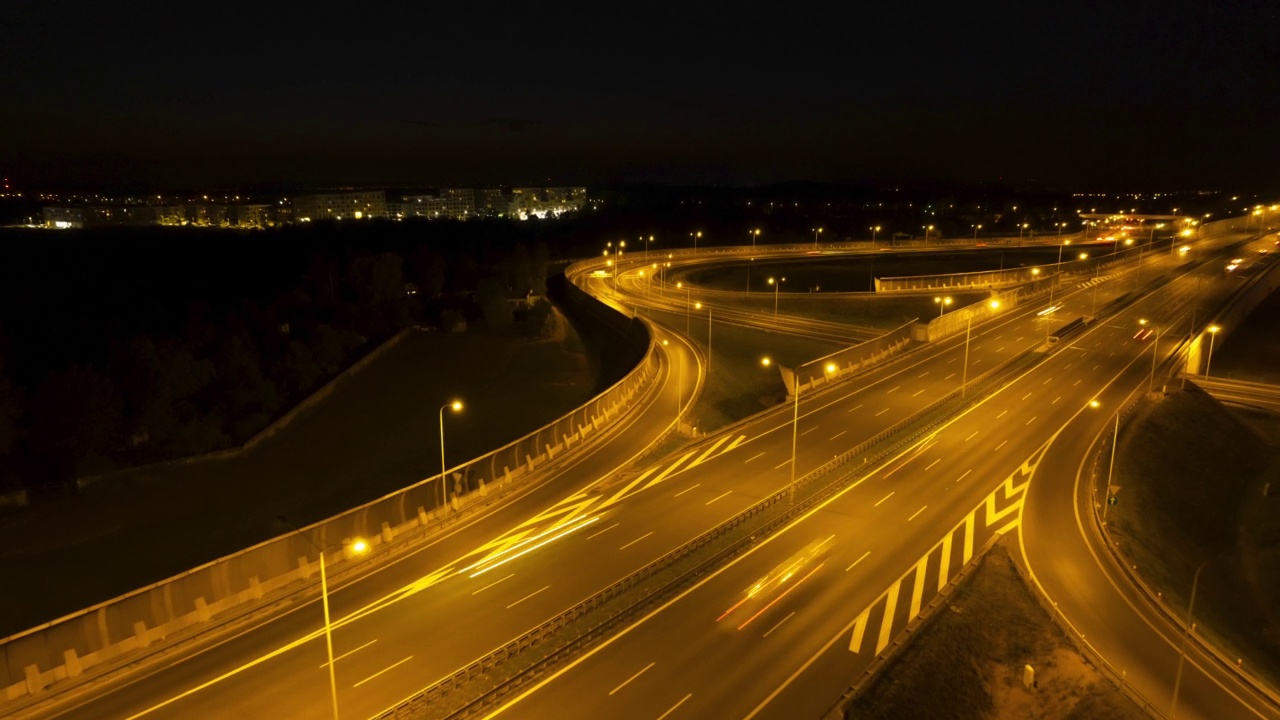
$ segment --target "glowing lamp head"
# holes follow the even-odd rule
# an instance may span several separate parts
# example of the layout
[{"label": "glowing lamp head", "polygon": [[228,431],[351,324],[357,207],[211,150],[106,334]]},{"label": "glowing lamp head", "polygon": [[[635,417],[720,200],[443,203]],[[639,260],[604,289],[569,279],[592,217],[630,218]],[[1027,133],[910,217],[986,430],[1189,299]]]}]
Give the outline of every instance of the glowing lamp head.
[{"label": "glowing lamp head", "polygon": [[454,400],[449,406],[452,411],[456,412],[460,412],[463,408],[463,403],[459,400]]},{"label": "glowing lamp head", "polygon": [[364,538],[356,538],[349,546],[351,551],[357,554],[363,554],[369,550],[369,544]]}]

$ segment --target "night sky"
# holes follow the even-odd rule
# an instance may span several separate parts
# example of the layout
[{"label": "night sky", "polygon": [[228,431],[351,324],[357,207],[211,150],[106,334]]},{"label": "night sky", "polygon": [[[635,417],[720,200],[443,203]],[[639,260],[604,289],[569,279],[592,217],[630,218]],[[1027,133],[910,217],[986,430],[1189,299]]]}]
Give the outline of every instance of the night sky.
[{"label": "night sky", "polygon": [[0,36],[0,172],[28,187],[127,185],[156,188],[241,187],[265,183],[474,184],[665,182],[759,183],[786,180],[1034,180],[1056,184],[1178,189],[1272,183],[1280,156],[1280,2],[1228,2],[784,3],[560,3],[434,2],[186,3],[19,0],[5,4]]}]

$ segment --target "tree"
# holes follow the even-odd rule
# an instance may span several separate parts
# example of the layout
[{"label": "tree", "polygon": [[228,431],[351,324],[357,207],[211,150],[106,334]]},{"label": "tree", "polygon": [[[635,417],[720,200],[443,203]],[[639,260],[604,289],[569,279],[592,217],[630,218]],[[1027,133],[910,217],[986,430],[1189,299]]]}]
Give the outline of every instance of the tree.
[{"label": "tree", "polygon": [[488,326],[494,330],[501,330],[510,325],[513,320],[513,312],[499,283],[492,278],[486,278],[477,285],[475,296],[476,301]]},{"label": "tree", "polygon": [[438,298],[445,292],[445,260],[439,254],[424,247],[418,247],[411,254],[408,261],[407,274],[410,279],[419,286],[420,292],[428,298]]}]

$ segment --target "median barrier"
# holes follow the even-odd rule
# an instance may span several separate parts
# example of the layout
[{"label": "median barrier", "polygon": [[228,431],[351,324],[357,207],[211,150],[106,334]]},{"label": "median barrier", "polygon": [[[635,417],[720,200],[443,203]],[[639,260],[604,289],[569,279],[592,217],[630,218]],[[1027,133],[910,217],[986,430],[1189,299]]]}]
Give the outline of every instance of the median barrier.
[{"label": "median barrier", "polygon": [[[544,675],[561,662],[601,638],[638,612],[669,596],[686,583],[750,547],[758,537],[770,533],[842,489],[847,482],[913,444],[944,423],[1041,360],[1039,354],[1027,352],[1010,359],[903,420],[797,479],[793,487],[779,490],[677,548],[652,561],[549,620],[375,716],[379,720],[430,716],[464,718],[489,711],[504,697]],[[545,651],[527,667],[515,670],[510,678],[495,678],[497,666],[561,633],[572,626],[578,633],[558,646]],[[475,697],[461,698],[450,706],[446,697],[477,677],[484,677],[486,687]],[[863,462],[819,488],[815,482],[863,455]],[[772,514],[747,527],[751,521],[772,510]],[[710,547],[709,555],[694,555]],[[622,607],[609,605],[616,600]]]},{"label": "median barrier", "polygon": [[[254,618],[319,587],[317,547],[331,547],[325,557],[331,584],[341,582],[416,547],[418,541],[479,512],[527,485],[537,470],[559,465],[588,446],[593,438],[607,435],[611,420],[643,404],[638,401],[657,392],[662,356],[643,322],[626,322],[627,331],[646,338],[640,362],[620,380],[574,411],[488,454],[447,470],[447,504],[438,505],[442,475],[430,476],[406,488],[340,514],[78,612],[0,640],[0,704],[0,711],[32,704],[63,687],[73,687],[177,649],[188,641],[208,639],[222,625]],[[359,560],[347,549],[355,537],[365,537],[371,547],[367,559]]]}]

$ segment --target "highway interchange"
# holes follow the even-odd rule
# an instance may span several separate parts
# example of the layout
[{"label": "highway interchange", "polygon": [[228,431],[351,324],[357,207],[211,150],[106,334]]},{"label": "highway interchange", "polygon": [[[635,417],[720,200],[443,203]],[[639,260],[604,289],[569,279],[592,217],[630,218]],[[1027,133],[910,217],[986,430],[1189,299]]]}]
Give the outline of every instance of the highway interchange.
[{"label": "highway interchange", "polygon": [[[1209,309],[1239,281],[1218,271],[1211,250],[1203,249],[1195,271],[1163,255],[1147,259],[1142,298],[1056,347],[1039,363],[897,456],[856,474],[848,487],[546,679],[505,700],[503,717],[589,718],[818,717],[995,532],[1019,534],[1034,580],[1065,618],[1155,712],[1167,713],[1181,633],[1134,592],[1102,550],[1089,521],[1091,495],[1077,483],[1087,452],[1131,393],[1147,384],[1154,352],[1164,358],[1191,329],[1192,305]],[[783,406],[636,470],[631,461],[670,427],[677,402],[688,405],[703,380],[693,347],[674,329],[655,326],[655,337],[670,354],[659,393],[600,444],[549,481],[436,539],[413,554],[334,592],[336,670],[343,717],[371,717],[790,483],[793,409]],[[57,717],[328,717],[327,669],[317,606],[309,603],[268,624],[246,628],[211,649],[58,708]],[[958,388],[966,350],[963,332],[800,400],[795,475],[803,475]],[[1058,312],[1042,316],[1043,300],[1008,310],[974,329],[968,349],[968,378],[1044,345],[1047,333],[1075,315],[1087,315],[1132,288],[1132,269],[1119,268],[1104,282],[1071,281],[1055,302]],[[1178,717],[1280,717],[1280,712],[1193,646],[1181,682]],[[616,295],[600,278],[591,280],[592,292],[628,306],[682,307],[686,298],[654,296],[624,273]],[[745,591],[782,567],[794,577],[748,599]],[[1141,317],[1163,328],[1160,344],[1133,337]],[[680,365],[700,372],[672,373]]]}]

